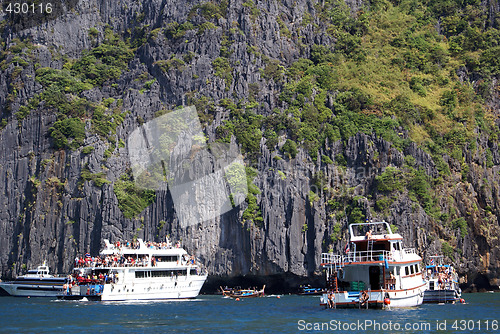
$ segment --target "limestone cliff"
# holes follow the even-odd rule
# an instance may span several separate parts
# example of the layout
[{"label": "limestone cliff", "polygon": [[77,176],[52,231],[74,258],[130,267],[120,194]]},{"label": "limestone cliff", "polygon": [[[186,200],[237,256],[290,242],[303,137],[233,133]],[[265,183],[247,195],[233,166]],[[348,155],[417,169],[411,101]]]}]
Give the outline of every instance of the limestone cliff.
[{"label": "limestone cliff", "polygon": [[[197,105],[207,138],[212,142],[224,138],[225,124],[239,114],[228,106],[231,100],[243,114],[250,109],[270,122],[276,111],[285,111],[292,103],[282,96],[293,79],[284,73],[300,59],[311,59],[317,63],[314,45],[334,51],[342,36],[331,32],[332,23],[321,15],[343,5],[336,1],[234,1],[212,2],[157,0],[139,1],[108,1],[84,0],[67,2],[53,18],[36,22],[13,21],[4,16],[1,38],[0,107],[2,125],[0,133],[0,266],[2,277],[14,276],[46,259],[55,272],[68,273],[75,256],[86,252],[98,253],[104,239],[119,240],[137,238],[160,241],[166,234],[179,241],[208,268],[213,283],[245,275],[259,281],[272,277],[277,290],[320,275],[320,254],[330,249],[339,250],[345,245],[348,223],[360,219],[384,219],[395,226],[409,245],[425,256],[445,252],[464,278],[464,285],[480,288],[497,287],[500,274],[499,224],[500,206],[500,157],[497,141],[480,129],[452,156],[449,151],[433,152],[425,149],[413,130],[400,124],[393,127],[394,141],[375,131],[356,131],[342,138],[326,138],[312,155],[306,141],[292,137],[279,117],[275,117],[275,137],[263,135],[266,125],[250,130],[261,135],[245,144],[229,132],[229,140],[240,144],[248,165],[258,172],[250,181],[259,189],[254,195],[257,207],[248,219],[242,219],[250,204],[246,202],[217,219],[185,228],[179,224],[170,192],[160,191],[138,211],[127,213],[119,199],[118,185],[128,195],[135,190],[126,187],[130,173],[126,137],[136,128],[161,113],[183,105]],[[456,82],[470,82],[476,94],[486,91],[482,105],[495,129],[499,129],[499,90],[495,75],[485,82],[471,64],[457,67]],[[381,4],[348,0],[350,15],[358,18]],[[490,26],[497,25],[498,2],[483,3]],[[328,91],[323,106],[336,116],[338,91]],[[290,138],[298,142],[296,152],[285,151]],[[103,45],[121,54],[110,61]],[[361,111],[377,115],[377,108],[361,107]],[[419,192],[419,181],[426,183],[423,192]],[[381,184],[388,179],[393,188]]]}]

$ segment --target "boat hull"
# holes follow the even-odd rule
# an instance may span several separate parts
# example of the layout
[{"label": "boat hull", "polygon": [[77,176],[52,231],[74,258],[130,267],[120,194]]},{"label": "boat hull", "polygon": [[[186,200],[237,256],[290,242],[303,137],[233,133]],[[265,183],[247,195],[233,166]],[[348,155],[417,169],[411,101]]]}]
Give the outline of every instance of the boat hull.
[{"label": "boat hull", "polygon": [[100,285],[81,285],[72,290],[72,295],[65,295],[63,299],[71,299],[86,298],[90,300],[111,301],[144,300],[179,299],[191,299],[197,297],[207,277],[208,276],[198,276],[184,277],[179,279],[171,278],[166,278],[159,280],[140,282],[131,282]]},{"label": "boat hull", "polygon": [[7,294],[11,296],[22,297],[55,297],[63,293],[63,285],[49,285],[41,283],[39,284],[16,284],[12,282],[6,282],[4,283],[0,283],[0,288],[4,290]]},{"label": "boat hull", "polygon": [[253,298],[260,297],[264,296],[264,293],[258,292],[254,293],[248,294],[227,294],[226,296],[233,298]]},{"label": "boat hull", "polygon": [[322,295],[324,292],[325,294],[325,289],[319,288],[304,288],[306,289],[301,289],[298,293],[298,295]]},{"label": "boat hull", "polygon": [[264,291],[265,289],[265,284],[264,286],[261,290],[251,289],[226,290],[222,290],[222,294],[227,297],[236,298],[234,299],[245,298],[250,298],[261,297],[265,295]]},{"label": "boat hull", "polygon": [[[378,309],[386,307],[386,306],[399,308],[404,307],[414,307],[423,304],[424,286],[423,286],[412,289],[404,290],[366,291],[368,298],[364,303],[361,293],[357,291],[346,291],[333,293],[333,302],[330,304],[332,308],[373,308]],[[329,307],[328,298],[328,294],[324,293],[320,298],[320,305],[322,306]],[[390,302],[387,305],[386,302]]]},{"label": "boat hull", "polygon": [[451,290],[450,289],[446,290],[426,290],[424,294],[423,304],[424,303],[454,303],[459,301],[461,296],[460,297],[460,293],[455,290]]},{"label": "boat hull", "polygon": [[319,292],[303,293],[299,293],[296,295],[305,296],[315,296],[324,294],[324,291],[317,291]]}]

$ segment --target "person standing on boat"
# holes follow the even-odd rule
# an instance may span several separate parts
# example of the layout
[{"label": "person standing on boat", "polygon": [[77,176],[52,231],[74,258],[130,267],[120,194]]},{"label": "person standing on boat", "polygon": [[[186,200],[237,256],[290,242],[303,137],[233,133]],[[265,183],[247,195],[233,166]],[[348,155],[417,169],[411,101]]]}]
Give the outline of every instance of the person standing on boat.
[{"label": "person standing on boat", "polygon": [[438,281],[439,287],[440,289],[444,289],[444,285],[443,274],[441,271],[438,275]]},{"label": "person standing on boat", "polygon": [[391,290],[395,290],[395,277],[392,272],[391,270],[390,274],[390,278],[389,276],[390,281],[389,288]]}]

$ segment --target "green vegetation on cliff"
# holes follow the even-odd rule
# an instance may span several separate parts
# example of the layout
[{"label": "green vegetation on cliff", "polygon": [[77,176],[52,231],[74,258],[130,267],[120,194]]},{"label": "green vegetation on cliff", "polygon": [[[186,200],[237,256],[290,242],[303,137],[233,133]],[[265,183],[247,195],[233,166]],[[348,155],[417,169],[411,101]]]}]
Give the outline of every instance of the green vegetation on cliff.
[{"label": "green vegetation on cliff", "polygon": [[146,208],[155,201],[156,197],[155,192],[151,190],[140,189],[131,179],[127,174],[123,174],[114,184],[114,192],[117,198],[119,207],[123,214],[127,218],[134,218]]},{"label": "green vegetation on cliff", "polygon": [[[58,149],[66,148],[77,149],[82,145],[86,136],[85,131],[85,120],[91,118],[94,132],[103,137],[107,137],[115,134],[117,125],[123,121],[124,114],[120,110],[121,102],[115,103],[111,113],[106,110],[115,100],[109,99],[100,104],[93,102],[82,96],[82,92],[90,90],[95,86],[101,86],[106,82],[115,81],[127,67],[133,56],[131,49],[111,29],[107,28],[104,33],[104,40],[96,47],[83,53],[82,57],[77,60],[67,58],[62,70],[47,67],[39,68],[35,67],[35,80],[42,85],[43,91],[22,104],[16,113],[16,117],[20,122],[33,111],[43,107],[49,107],[57,112],[57,120],[49,130],[49,134],[53,139],[54,147]],[[90,35],[96,34],[92,29]]]},{"label": "green vegetation on cliff", "polygon": [[[396,4],[386,1],[373,2],[370,11],[361,10],[353,16],[342,1],[332,0],[316,4],[317,24],[313,26],[320,32],[324,30],[337,40],[335,45],[311,45],[309,59],[300,58],[278,75],[280,60],[262,59],[268,64],[262,72],[264,78],[275,81],[281,88],[279,97],[286,107],[275,110],[273,114],[260,119],[260,126],[246,126],[247,120],[236,114],[230,104],[224,103],[234,117],[219,129],[227,139],[228,131],[239,137],[247,138],[244,148],[254,147],[261,138],[254,135],[256,130],[264,131],[264,137],[286,134],[287,142],[282,151],[291,156],[289,149],[291,140],[307,149],[313,159],[317,158],[318,151],[326,141],[346,140],[358,132],[373,133],[393,143],[400,150],[414,141],[436,158],[435,162],[445,174],[448,169],[439,158],[445,153],[458,158],[464,148],[474,149],[472,143],[477,136],[477,128],[496,142],[498,138],[498,128],[494,126],[492,114],[481,105],[491,76],[498,73],[497,57],[500,31],[485,24],[482,14],[477,8],[471,11],[471,6],[435,1],[426,6],[405,0]],[[461,71],[469,71],[481,76],[480,84],[475,86],[465,77],[457,75]],[[439,19],[444,21],[442,35],[436,28]],[[435,12],[436,8],[447,8],[443,11]],[[446,14],[445,18],[439,18],[439,13]],[[225,65],[226,73],[230,71],[229,65]]]}]

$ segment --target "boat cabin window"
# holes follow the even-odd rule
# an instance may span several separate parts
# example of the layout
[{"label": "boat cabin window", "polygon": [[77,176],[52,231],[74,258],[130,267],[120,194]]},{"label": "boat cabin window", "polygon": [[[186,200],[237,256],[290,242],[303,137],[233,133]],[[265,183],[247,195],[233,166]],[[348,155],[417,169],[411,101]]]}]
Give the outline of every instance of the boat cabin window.
[{"label": "boat cabin window", "polygon": [[383,236],[389,234],[388,226],[387,223],[379,223],[377,224],[370,224],[366,225],[364,224],[360,225],[356,224],[357,226],[353,226],[352,230],[353,236],[358,237],[365,237],[367,233],[367,232],[371,231],[372,233],[371,234],[375,236],[376,235]]},{"label": "boat cabin window", "polygon": [[393,244],[394,250],[399,251],[401,249],[400,246],[400,242],[396,242],[394,243]]},{"label": "boat cabin window", "polygon": [[413,265],[411,267],[410,265],[411,274],[414,274],[415,273],[415,269]]},{"label": "boat cabin window", "polygon": [[385,251],[385,250],[389,251],[390,249],[390,244],[386,241],[380,241],[374,240],[374,242],[371,247],[370,249],[367,241],[363,240],[364,241],[357,242],[355,243],[356,249],[356,251]]},{"label": "boat cabin window", "polygon": [[405,266],[405,275],[408,275],[406,276],[410,275],[409,268],[408,266]]},{"label": "boat cabin window", "polygon": [[190,268],[190,275],[197,275],[197,270],[192,268],[191,270]]},{"label": "boat cabin window", "polygon": [[157,271],[151,271],[153,272],[149,272],[151,278],[152,277],[161,277],[161,272]]},{"label": "boat cabin window", "polygon": [[149,277],[149,272],[147,271],[135,271],[135,277],[138,278],[144,278]]},{"label": "boat cabin window", "polygon": [[387,244],[385,243],[375,243],[373,246],[373,250],[377,251],[378,249],[378,251],[383,250],[389,250],[385,248]]},{"label": "boat cabin window", "polygon": [[187,274],[187,270],[156,270],[152,271],[135,271],[135,277],[138,278],[159,277],[165,277],[182,276],[186,276]]},{"label": "boat cabin window", "polygon": [[178,256],[176,255],[172,256],[155,256],[157,262],[177,262],[178,260]]},{"label": "boat cabin window", "polygon": [[170,276],[169,273],[169,271],[152,271],[151,273],[151,277],[166,277]]}]

